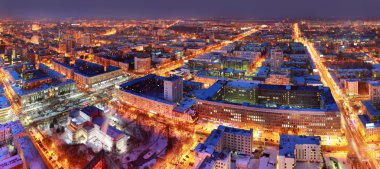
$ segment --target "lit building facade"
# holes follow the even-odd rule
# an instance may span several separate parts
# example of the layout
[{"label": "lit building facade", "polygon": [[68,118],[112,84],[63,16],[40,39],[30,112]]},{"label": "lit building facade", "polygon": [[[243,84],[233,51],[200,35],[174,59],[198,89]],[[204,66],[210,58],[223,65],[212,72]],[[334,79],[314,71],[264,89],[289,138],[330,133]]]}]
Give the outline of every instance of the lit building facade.
[{"label": "lit building facade", "polygon": [[53,68],[57,71],[64,75],[68,78],[72,79],[80,86],[84,88],[92,88],[100,85],[103,83],[111,82],[111,81],[115,80],[123,75],[123,70],[118,67],[112,66],[104,66],[97,64],[78,59],[78,60],[75,61],[75,64],[70,64],[69,62],[65,61],[62,62],[57,60],[53,61]]},{"label": "lit building facade", "polygon": [[283,52],[280,47],[276,47],[272,49],[270,53],[270,68],[271,72],[279,72],[281,71],[281,67],[283,63]]},{"label": "lit building facade", "polygon": [[196,102],[196,110],[200,119],[211,122],[233,124],[239,126],[243,126],[247,125],[259,128],[264,130],[282,133],[292,132],[313,135],[336,135],[340,133],[341,123],[341,118],[339,110],[328,88],[306,86],[308,87],[292,86],[270,85],[243,82],[229,81],[218,81],[213,85],[201,96],[197,97]]},{"label": "lit building facade", "polygon": [[178,102],[182,99],[183,91],[183,82],[182,78],[178,76],[166,77],[157,76],[153,74],[148,75],[123,84],[119,85],[119,89],[116,92],[117,98],[122,102],[127,104],[152,113],[155,114],[159,114],[172,119],[183,121],[192,121],[193,117],[194,111],[175,111],[178,106]]},{"label": "lit building facade", "polygon": [[95,62],[104,66],[111,66],[120,67],[122,70],[127,71],[129,70],[129,63],[121,61],[114,60],[110,58],[107,58],[99,56],[94,56],[94,60]]},{"label": "lit building facade", "polygon": [[129,138],[125,133],[108,124],[106,118],[104,111],[94,106],[90,106],[84,108],[79,111],[75,111],[71,112],[69,117],[66,136],[70,143],[76,144],[81,143],[87,144],[94,147],[99,146],[108,151],[113,151],[121,154],[127,151],[127,142]]},{"label": "lit building facade", "polygon": [[182,100],[183,96],[183,81],[182,77],[178,76],[174,76],[173,78],[169,78],[164,80],[164,99],[167,100],[178,103],[179,102]]},{"label": "lit building facade", "polygon": [[134,68],[135,72],[142,73],[149,71],[151,67],[152,58],[150,57],[134,57]]},{"label": "lit building facade", "polygon": [[195,159],[197,166],[196,168],[206,168],[231,169],[231,152],[236,151],[242,154],[250,155],[252,151],[253,141],[253,129],[247,130],[241,129],[224,126],[220,125],[217,129],[213,130],[204,143],[200,143],[195,147],[194,151],[195,155]]},{"label": "lit building facade", "polygon": [[53,98],[70,93],[76,90],[75,82],[71,80],[67,79],[62,75],[43,64],[39,64],[37,68],[31,68],[26,71],[25,66],[18,65],[16,66],[3,67],[2,70],[4,72],[9,83],[10,91],[11,95],[19,102],[22,107],[38,102]]},{"label": "lit building facade", "polygon": [[290,79],[287,75],[279,74],[270,74],[268,78],[265,79],[265,84],[280,85],[290,85]]}]

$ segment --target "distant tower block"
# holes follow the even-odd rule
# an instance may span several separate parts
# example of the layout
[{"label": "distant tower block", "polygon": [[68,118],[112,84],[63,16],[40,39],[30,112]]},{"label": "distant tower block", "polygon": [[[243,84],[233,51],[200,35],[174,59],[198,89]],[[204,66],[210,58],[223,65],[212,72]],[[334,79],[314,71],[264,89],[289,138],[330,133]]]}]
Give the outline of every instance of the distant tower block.
[{"label": "distant tower block", "polygon": [[283,63],[283,52],[280,47],[275,47],[275,48],[271,50],[270,63],[271,65],[270,66],[271,72],[279,72],[281,71],[281,67]]},{"label": "distant tower block", "polygon": [[183,97],[183,81],[182,77],[178,76],[173,76],[173,77],[165,79],[164,82],[164,96],[165,100],[168,100],[173,102],[177,102],[177,103],[181,101]]}]

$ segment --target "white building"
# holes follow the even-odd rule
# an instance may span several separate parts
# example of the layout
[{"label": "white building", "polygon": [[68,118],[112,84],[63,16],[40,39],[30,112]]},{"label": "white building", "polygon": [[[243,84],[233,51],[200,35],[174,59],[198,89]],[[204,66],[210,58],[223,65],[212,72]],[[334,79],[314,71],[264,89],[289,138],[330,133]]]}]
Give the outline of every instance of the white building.
[{"label": "white building", "polygon": [[[231,169],[231,155],[232,151],[234,151],[248,155],[250,155],[252,151],[253,137],[253,129],[247,130],[223,126],[219,126],[218,129],[213,130],[204,143],[199,143],[194,150],[195,156],[196,168],[200,168],[204,169],[209,168],[216,169]],[[236,161],[247,161],[245,158],[243,159],[239,159]],[[240,167],[243,164],[239,163]]]},{"label": "white building", "polygon": [[105,149],[107,151],[111,151],[119,153],[123,153],[127,151],[127,140],[130,138],[125,133],[108,124],[104,111],[94,106],[90,106],[84,108],[79,111],[75,111],[71,112],[69,118],[69,122],[67,126],[66,134],[68,142],[75,144],[82,143],[97,148],[97,147]]},{"label": "white building", "polygon": [[[183,86],[183,82],[182,77],[176,76],[171,77],[167,77],[157,76],[153,74],[149,74],[149,75],[127,82],[118,86],[118,90],[116,90],[116,94],[119,101],[146,111],[155,114],[159,114],[164,116],[175,120],[192,122],[192,116],[194,115],[194,111],[191,111],[191,106],[183,106],[179,107],[177,103],[178,103],[182,100]],[[180,109],[174,109],[178,107]]]},{"label": "white building", "polygon": [[182,77],[178,76],[174,76],[173,78],[169,78],[164,80],[164,96],[165,100],[171,101],[173,102],[177,102],[177,103],[181,101],[183,97],[183,81]]},{"label": "white building", "polygon": [[322,163],[322,156],[321,147],[320,143],[321,139],[319,136],[310,136],[288,135],[281,135],[280,140],[279,153],[277,159],[277,169],[291,169],[296,167],[297,163],[307,162],[310,163]]}]

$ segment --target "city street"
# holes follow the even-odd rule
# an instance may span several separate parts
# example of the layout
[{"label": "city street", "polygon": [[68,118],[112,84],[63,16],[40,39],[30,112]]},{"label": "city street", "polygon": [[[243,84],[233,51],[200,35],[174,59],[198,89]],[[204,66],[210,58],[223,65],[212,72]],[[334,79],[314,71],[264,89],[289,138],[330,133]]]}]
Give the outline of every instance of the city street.
[{"label": "city street", "polygon": [[[370,168],[380,168],[378,163],[376,159],[368,153],[369,148],[367,143],[365,142],[357,131],[349,125],[350,115],[349,117],[350,112],[343,108],[343,102],[347,100],[346,95],[340,90],[338,86],[332,78],[328,70],[321,60],[319,55],[312,42],[308,42],[308,41],[302,38],[301,34],[302,34],[297,23],[295,23],[293,28],[294,30],[294,38],[297,42],[301,42],[305,44],[310,54],[312,59],[316,66],[318,70],[322,80],[326,83],[325,85],[329,87],[334,97],[341,112],[343,129],[344,129],[347,139],[352,149],[356,154],[360,161],[362,162],[363,166]],[[352,110],[351,104],[347,104],[350,110]],[[369,163],[369,167],[367,165],[367,160]],[[356,114],[358,113],[353,113]]]}]

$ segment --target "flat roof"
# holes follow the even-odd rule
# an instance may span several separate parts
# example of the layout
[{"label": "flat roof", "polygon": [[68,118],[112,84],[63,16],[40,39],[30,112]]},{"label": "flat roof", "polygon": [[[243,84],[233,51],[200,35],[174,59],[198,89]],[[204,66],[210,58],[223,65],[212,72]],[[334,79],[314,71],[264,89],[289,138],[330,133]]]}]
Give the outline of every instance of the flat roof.
[{"label": "flat roof", "polygon": [[[67,68],[75,70],[74,71],[74,72],[87,77],[91,77],[118,70],[122,69],[121,68],[114,66],[106,66],[106,70],[104,70],[104,66],[91,62],[86,61],[81,59],[77,59],[76,61],[75,59],[75,64],[66,64],[56,60],[54,60],[54,62]],[[100,70],[100,72],[96,72],[95,69]],[[86,67],[83,67],[84,64]]]},{"label": "flat roof", "polygon": [[134,91],[129,89],[128,87],[130,87],[133,85],[141,83],[149,79],[154,79],[159,81],[163,80],[161,81],[170,80],[168,81],[176,80],[179,78],[183,78],[179,76],[166,77],[160,76],[158,76],[154,74],[149,74],[145,76],[122,84],[121,83],[119,91],[120,90],[126,92],[142,97],[153,100],[159,102],[167,104],[176,105],[176,103],[163,99],[163,85],[162,88],[162,93],[159,92],[161,91],[157,91],[149,90],[152,92],[145,92],[143,93]]}]

